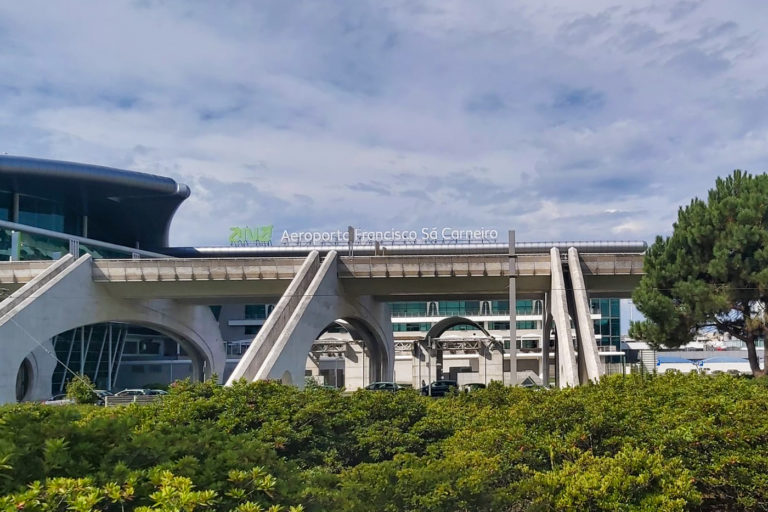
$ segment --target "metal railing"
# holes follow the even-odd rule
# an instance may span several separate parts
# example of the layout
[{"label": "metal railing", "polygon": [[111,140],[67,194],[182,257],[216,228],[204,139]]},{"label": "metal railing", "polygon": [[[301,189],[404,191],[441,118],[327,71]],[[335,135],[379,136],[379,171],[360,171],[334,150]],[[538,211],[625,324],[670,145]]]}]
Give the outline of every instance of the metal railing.
[{"label": "metal railing", "polygon": [[[134,258],[142,257],[147,258],[168,258],[168,256],[163,254],[119,245],[69,234],[3,220],[0,220],[0,228],[4,228],[23,233],[35,234],[62,241],[67,242],[68,247],[78,249],[80,245],[91,247],[104,249],[110,251],[123,253]],[[74,254],[76,258],[80,254]]]}]

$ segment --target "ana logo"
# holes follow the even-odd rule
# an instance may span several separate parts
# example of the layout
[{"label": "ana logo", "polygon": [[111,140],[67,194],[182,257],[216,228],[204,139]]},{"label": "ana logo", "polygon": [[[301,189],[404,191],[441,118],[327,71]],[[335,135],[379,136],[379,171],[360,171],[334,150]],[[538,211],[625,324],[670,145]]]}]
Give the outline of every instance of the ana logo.
[{"label": "ana logo", "polygon": [[261,226],[253,228],[247,227],[230,227],[229,243],[234,246],[255,245],[271,245],[272,234],[273,230],[273,225],[266,226]]}]

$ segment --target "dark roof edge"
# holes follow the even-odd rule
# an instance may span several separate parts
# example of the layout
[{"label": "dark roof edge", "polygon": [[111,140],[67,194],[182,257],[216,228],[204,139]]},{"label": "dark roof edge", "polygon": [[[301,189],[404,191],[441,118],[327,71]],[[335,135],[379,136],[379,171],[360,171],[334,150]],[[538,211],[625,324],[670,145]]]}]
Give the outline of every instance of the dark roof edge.
[{"label": "dark roof edge", "polygon": [[76,180],[82,180],[95,183],[132,187],[165,195],[175,196],[182,200],[190,196],[189,187],[170,178],[144,173],[119,169],[103,166],[62,161],[5,155],[0,155],[0,174],[9,173],[16,173],[33,177],[62,178]]}]

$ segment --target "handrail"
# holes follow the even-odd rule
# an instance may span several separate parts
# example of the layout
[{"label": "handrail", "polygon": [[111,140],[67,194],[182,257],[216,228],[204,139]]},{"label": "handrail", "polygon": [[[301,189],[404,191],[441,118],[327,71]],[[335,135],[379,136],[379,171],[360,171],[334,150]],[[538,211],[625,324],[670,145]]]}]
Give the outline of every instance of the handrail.
[{"label": "handrail", "polygon": [[59,232],[3,220],[0,220],[0,228],[3,228],[45,236],[51,238],[67,241],[73,240],[85,245],[116,251],[125,252],[129,254],[136,254],[150,258],[170,258],[167,255],[119,245],[74,235]]}]

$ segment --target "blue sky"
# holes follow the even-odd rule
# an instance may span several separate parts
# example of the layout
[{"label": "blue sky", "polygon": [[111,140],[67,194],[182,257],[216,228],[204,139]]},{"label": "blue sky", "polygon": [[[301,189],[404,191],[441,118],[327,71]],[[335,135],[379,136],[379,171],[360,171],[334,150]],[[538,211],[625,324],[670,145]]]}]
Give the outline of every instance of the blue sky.
[{"label": "blue sky", "polygon": [[132,1],[0,1],[0,152],[100,164],[171,176],[191,186],[194,195],[181,207],[171,231],[175,245],[226,245],[229,226],[274,224],[276,230],[339,229],[351,224],[370,229],[434,226],[515,228],[519,240],[643,239],[670,232],[678,207],[711,187],[715,178],[737,168],[763,172],[768,154],[768,54],[763,23],[768,17],[768,3],[762,0],[640,1],[585,0],[572,2],[538,0],[434,1],[244,1],[210,2],[138,0]]}]

